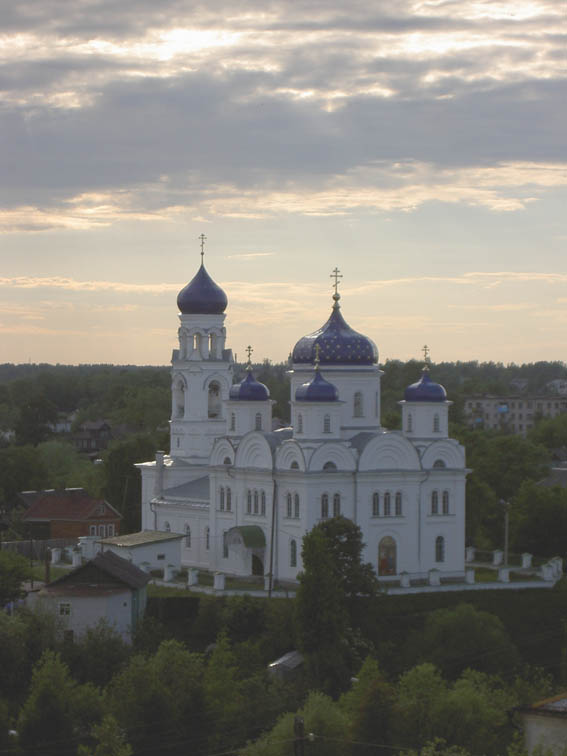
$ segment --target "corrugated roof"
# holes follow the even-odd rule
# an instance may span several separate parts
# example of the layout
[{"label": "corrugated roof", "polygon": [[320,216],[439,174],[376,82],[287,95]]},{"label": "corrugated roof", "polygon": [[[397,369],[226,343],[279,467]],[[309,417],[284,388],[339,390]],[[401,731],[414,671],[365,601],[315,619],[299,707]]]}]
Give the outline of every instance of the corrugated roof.
[{"label": "corrugated roof", "polygon": [[183,534],[162,531],[144,530],[144,531],[100,539],[99,543],[123,547],[133,547],[183,538]]},{"label": "corrugated roof", "polygon": [[134,589],[140,588],[146,585],[150,578],[150,576],[127,560],[122,558],[111,552],[105,552],[98,555],[92,560],[86,564],[81,566],[49,584],[48,589],[52,586],[61,587],[65,584],[75,585],[75,581],[82,582],[78,580],[80,573],[86,571],[93,566],[102,572],[123,583]]},{"label": "corrugated roof", "polygon": [[[93,516],[102,517],[122,518],[122,515],[104,500],[92,497],[82,488],[70,488],[61,490],[49,490],[34,492],[23,492],[22,499],[30,501],[29,506],[23,516],[25,520],[43,521],[62,520],[86,520]],[[100,505],[104,505],[106,512],[102,515],[97,514],[97,509]]]},{"label": "corrugated roof", "polygon": [[210,492],[210,485],[209,476],[207,475],[202,477],[177,486],[163,490],[163,497],[190,499],[209,500]]}]

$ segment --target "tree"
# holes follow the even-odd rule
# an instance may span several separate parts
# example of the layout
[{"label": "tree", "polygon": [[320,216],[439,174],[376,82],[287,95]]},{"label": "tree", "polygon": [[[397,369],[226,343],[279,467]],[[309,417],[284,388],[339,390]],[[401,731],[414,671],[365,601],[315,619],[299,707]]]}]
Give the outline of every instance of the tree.
[{"label": "tree", "polygon": [[516,551],[532,553],[540,557],[564,556],[567,542],[567,490],[559,487],[552,487],[538,486],[532,481],[527,481],[521,487],[511,509],[512,521],[512,542]]},{"label": "tree", "polygon": [[499,618],[487,612],[479,610],[469,604],[462,603],[453,608],[439,609],[428,615],[423,630],[416,630],[408,639],[406,646],[406,657],[410,663],[423,662],[432,662],[448,679],[456,679],[463,671],[469,667],[490,673],[511,674],[519,662],[519,655],[503,625]]},{"label": "tree", "polygon": [[[356,678],[350,691],[344,694],[340,700],[340,705],[347,715],[350,722],[350,732],[351,740],[370,745],[359,745],[356,750],[357,756],[365,754],[378,756],[391,753],[391,728],[392,710],[395,698],[395,689],[383,676],[375,659],[369,656],[365,661]],[[384,745],[383,749],[375,744]]]},{"label": "tree", "polygon": [[344,640],[348,626],[348,617],[345,604],[345,595],[336,573],[330,542],[321,528],[315,527],[304,537],[302,550],[303,572],[298,576],[299,582],[296,601],[299,646],[306,656],[307,671],[316,683],[326,691],[337,692],[343,689],[350,676],[347,648]]},{"label": "tree", "polygon": [[5,550],[0,550],[0,608],[10,602],[23,597],[27,594],[22,587],[23,582],[29,578],[31,573],[28,561],[17,553]]},{"label": "tree", "polygon": [[102,715],[102,703],[99,694],[93,686],[88,685],[80,686],[72,680],[68,669],[57,654],[47,650],[34,669],[28,696],[20,712],[17,728],[20,745],[25,753],[60,754],[76,753],[77,741],[86,736],[94,724]]},{"label": "tree", "polygon": [[132,756],[132,747],[125,741],[125,735],[112,715],[106,715],[100,724],[93,727],[92,732],[92,736],[96,742],[94,748],[81,745],[78,750],[78,756]]}]

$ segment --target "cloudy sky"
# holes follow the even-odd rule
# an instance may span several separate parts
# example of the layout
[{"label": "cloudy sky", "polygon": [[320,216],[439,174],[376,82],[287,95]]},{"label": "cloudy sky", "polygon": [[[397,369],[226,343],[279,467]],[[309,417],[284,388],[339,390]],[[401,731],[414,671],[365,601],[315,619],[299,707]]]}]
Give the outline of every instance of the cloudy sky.
[{"label": "cloudy sky", "polygon": [[375,339],[382,359],[416,357],[427,342],[434,360],[526,361],[567,358],[567,172],[565,168],[565,9],[561,0],[274,0],[119,0],[0,0],[0,362],[97,362],[166,364],[177,337],[176,295],[200,264],[198,234],[206,233],[206,268],[227,292],[229,343],[240,358],[250,343],[256,359],[284,360],[297,339],[324,323],[331,306],[331,269],[342,269],[342,311],[350,325]]}]

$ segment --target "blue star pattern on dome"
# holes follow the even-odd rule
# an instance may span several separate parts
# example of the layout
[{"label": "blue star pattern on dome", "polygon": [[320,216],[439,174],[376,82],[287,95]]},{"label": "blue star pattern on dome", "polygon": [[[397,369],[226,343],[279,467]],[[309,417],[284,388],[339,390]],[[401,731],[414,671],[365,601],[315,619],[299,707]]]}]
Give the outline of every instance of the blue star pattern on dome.
[{"label": "blue star pattern on dome", "polygon": [[337,267],[331,276],[335,278],[333,299],[334,301],[332,313],[326,323],[318,330],[305,336],[296,343],[292,353],[292,362],[302,364],[314,362],[316,344],[320,349],[320,363],[325,364],[347,364],[370,365],[377,363],[378,359],[378,349],[371,339],[353,330],[345,321],[340,311],[338,287],[340,274]]},{"label": "blue star pattern on dome", "polygon": [[431,380],[428,369],[426,366],[419,381],[409,386],[405,389],[404,396],[405,401],[412,402],[443,402],[447,400],[446,390],[443,386]]},{"label": "blue star pattern on dome", "polygon": [[201,265],[196,275],[178,294],[177,303],[179,309],[182,314],[222,314],[226,308],[228,301],[225,292],[215,283],[206,270],[203,262],[204,252],[204,242],[206,238],[203,233],[199,238],[201,239]]}]

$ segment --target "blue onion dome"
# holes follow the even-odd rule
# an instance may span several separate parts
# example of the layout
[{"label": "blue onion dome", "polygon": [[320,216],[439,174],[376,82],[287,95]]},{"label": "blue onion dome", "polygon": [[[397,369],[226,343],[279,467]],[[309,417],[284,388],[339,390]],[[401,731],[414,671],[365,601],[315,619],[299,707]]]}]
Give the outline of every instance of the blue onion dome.
[{"label": "blue onion dome", "polygon": [[334,385],[324,379],[318,369],[318,365],[316,363],[315,376],[311,381],[303,384],[297,388],[295,395],[296,401],[315,402],[327,402],[338,401],[338,390]]},{"label": "blue onion dome", "polygon": [[258,401],[264,401],[270,399],[270,392],[266,385],[257,381],[250,369],[246,377],[241,383],[233,385],[230,389],[229,394],[229,400]]},{"label": "blue onion dome", "polygon": [[409,402],[443,402],[447,400],[446,390],[443,386],[433,381],[430,377],[427,366],[423,371],[422,375],[419,381],[407,387],[404,393],[404,399]]},{"label": "blue onion dome", "polygon": [[353,330],[345,321],[340,311],[340,306],[338,302],[340,295],[336,292],[333,296],[334,303],[331,315],[325,324],[316,331],[301,338],[296,344],[292,353],[292,362],[302,364],[315,362],[315,348],[319,346],[319,357],[321,364],[358,365],[371,365],[378,362],[378,351],[374,342],[369,338]]},{"label": "blue onion dome", "polygon": [[227,296],[220,286],[215,283],[206,270],[202,262],[199,270],[192,280],[180,291],[177,297],[177,306],[182,314],[222,314],[225,310],[227,306]]}]

